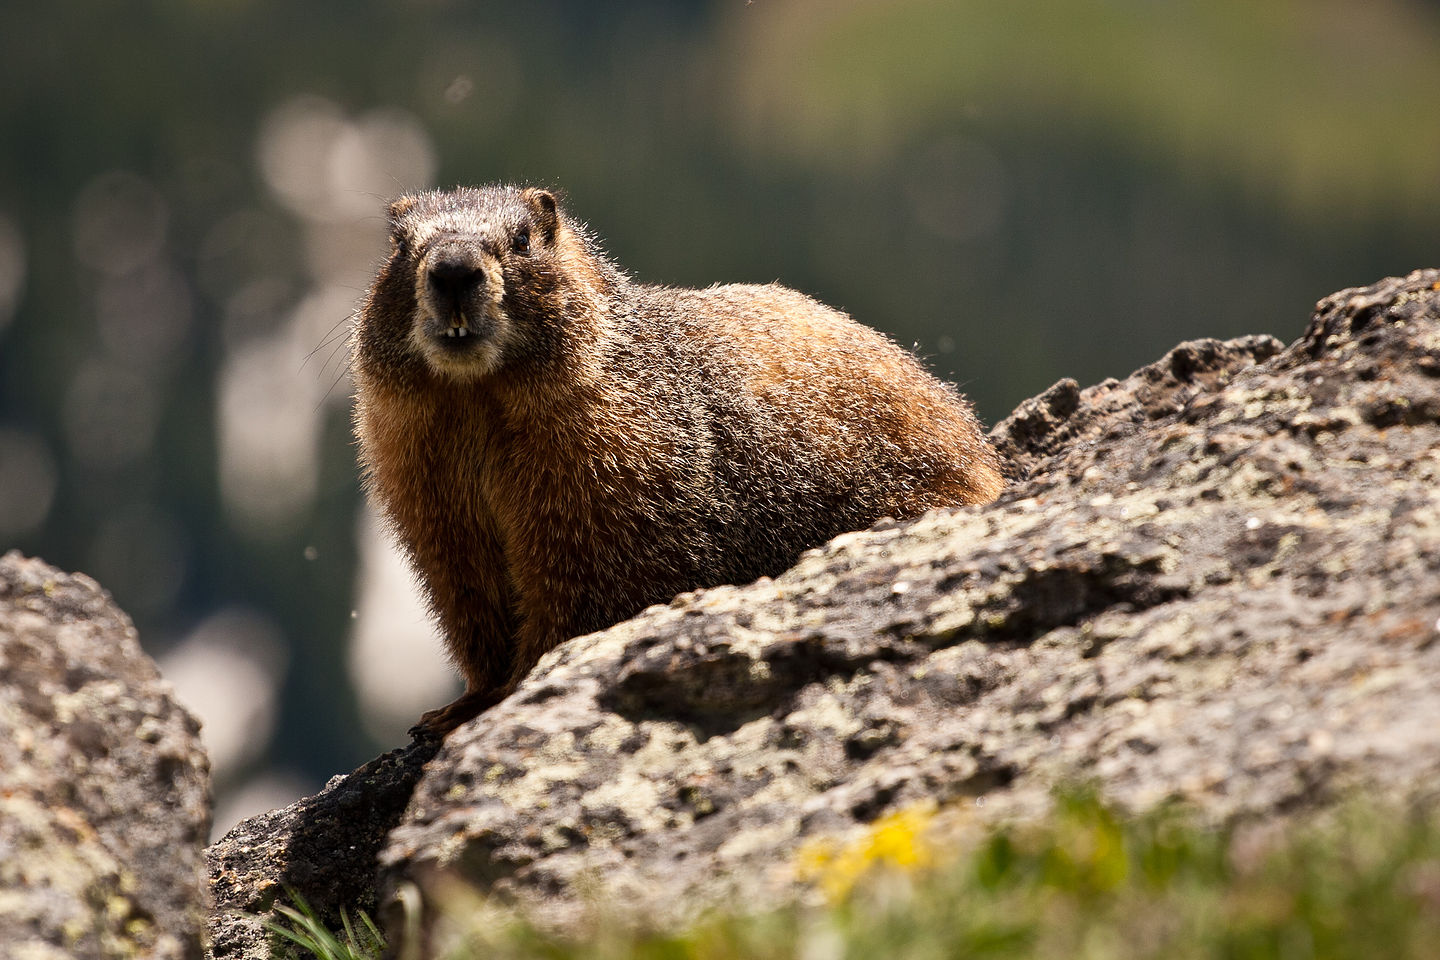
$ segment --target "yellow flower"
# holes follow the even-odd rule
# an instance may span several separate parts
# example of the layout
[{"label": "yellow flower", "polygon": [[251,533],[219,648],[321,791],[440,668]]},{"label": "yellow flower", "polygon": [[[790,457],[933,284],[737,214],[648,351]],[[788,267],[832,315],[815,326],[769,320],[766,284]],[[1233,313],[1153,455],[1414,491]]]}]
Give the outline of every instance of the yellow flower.
[{"label": "yellow flower", "polygon": [[935,813],[934,804],[924,804],[891,812],[878,819],[860,836],[843,844],[829,839],[814,840],[803,846],[797,857],[797,870],[802,880],[818,885],[832,902],[844,899],[861,879],[876,869],[885,869],[910,872],[926,869],[934,863],[934,857],[925,837]]}]

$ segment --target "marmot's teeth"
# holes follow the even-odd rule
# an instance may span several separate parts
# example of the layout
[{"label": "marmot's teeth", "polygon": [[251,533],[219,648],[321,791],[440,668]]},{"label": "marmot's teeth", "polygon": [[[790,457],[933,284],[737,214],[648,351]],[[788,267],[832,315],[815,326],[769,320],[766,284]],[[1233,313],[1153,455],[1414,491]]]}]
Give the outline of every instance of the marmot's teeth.
[{"label": "marmot's teeth", "polygon": [[468,327],[463,326],[459,328],[457,335],[460,337],[465,337],[468,333]]}]

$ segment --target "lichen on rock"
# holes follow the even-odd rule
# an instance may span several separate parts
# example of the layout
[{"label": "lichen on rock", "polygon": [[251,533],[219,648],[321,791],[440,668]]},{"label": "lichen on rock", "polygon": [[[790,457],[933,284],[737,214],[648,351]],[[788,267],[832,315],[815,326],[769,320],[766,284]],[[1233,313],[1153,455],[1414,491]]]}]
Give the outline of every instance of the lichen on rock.
[{"label": "lichen on rock", "polygon": [[12,552],[0,558],[0,840],[0,943],[6,956],[77,958],[149,957],[166,960],[198,959],[207,904],[201,871],[203,846],[210,825],[208,764],[198,738],[198,724],[175,700],[151,660],[140,650],[132,624],[95,582]]}]

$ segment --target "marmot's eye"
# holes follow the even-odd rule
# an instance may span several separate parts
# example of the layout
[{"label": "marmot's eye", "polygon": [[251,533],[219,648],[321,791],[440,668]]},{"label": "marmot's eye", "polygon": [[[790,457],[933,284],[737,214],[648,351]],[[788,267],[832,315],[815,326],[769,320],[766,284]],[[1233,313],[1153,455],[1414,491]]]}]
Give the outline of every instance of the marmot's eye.
[{"label": "marmot's eye", "polygon": [[392,245],[397,253],[402,256],[408,256],[410,249],[410,243],[409,239],[406,235],[397,233],[392,233],[390,238]]},{"label": "marmot's eye", "polygon": [[512,245],[515,252],[522,254],[528,253],[530,248],[530,237],[528,229],[523,229],[515,235]]}]

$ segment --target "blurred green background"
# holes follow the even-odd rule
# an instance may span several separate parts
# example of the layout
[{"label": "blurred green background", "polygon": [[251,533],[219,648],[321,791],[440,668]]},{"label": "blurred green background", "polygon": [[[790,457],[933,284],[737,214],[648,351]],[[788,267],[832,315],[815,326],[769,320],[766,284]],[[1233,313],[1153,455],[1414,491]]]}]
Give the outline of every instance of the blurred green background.
[{"label": "blurred green background", "polygon": [[0,22],[0,543],[94,575],[135,619],[144,644],[203,719],[216,767],[219,825],[301,794],[402,740],[407,721],[448,697],[450,680],[406,580],[360,502],[349,434],[344,325],[384,249],[382,203],[405,189],[506,179],[556,186],[639,279],[685,285],[780,279],[916,346],[940,375],[960,383],[990,423],[1064,375],[1086,384],[1127,373],[1185,338],[1267,332],[1293,340],[1320,295],[1440,261],[1440,3],[1415,0],[1091,0],[1013,4],[999,0],[846,0],[473,4],[434,0],[139,0],[8,5]]}]

